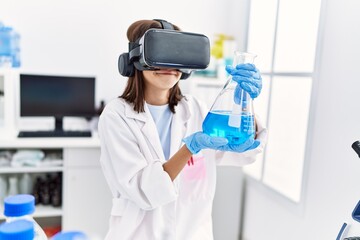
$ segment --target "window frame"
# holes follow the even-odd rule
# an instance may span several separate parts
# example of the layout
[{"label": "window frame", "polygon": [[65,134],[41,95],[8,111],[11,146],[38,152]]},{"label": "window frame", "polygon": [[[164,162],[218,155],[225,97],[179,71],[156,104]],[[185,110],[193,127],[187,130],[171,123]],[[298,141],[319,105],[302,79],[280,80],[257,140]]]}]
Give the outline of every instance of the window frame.
[{"label": "window frame", "polygon": [[[320,58],[322,50],[322,45],[324,33],[325,15],[326,1],[320,0],[320,3],[318,19],[318,25],[315,46],[313,72],[278,72],[274,71],[274,64],[275,60],[279,15],[279,9],[281,0],[276,0],[275,29],[272,50],[272,58],[270,71],[261,72],[262,76],[267,76],[270,80],[270,87],[268,99],[268,106],[270,105],[272,90],[272,81],[274,77],[306,77],[311,78],[312,83],[312,87],[310,95],[310,102],[308,114],[306,139],[304,151],[303,168],[301,175],[301,179],[300,196],[299,201],[295,201],[276,189],[270,185],[264,182],[265,165],[267,160],[266,151],[266,147],[265,145],[264,153],[261,160],[262,162],[260,170],[259,178],[255,177],[243,170],[246,182],[256,189],[265,192],[270,199],[279,202],[285,206],[291,211],[297,214],[302,214],[304,211],[304,203],[306,198],[307,186],[311,153],[311,148],[313,141],[315,119],[311,117],[316,111],[317,94],[319,91],[319,80]],[[245,49],[248,50],[249,42],[250,18],[250,13],[249,15],[248,22],[248,27],[246,31]],[[268,126],[271,110],[268,108],[265,126]],[[249,10],[251,10],[251,0],[249,2]]]}]

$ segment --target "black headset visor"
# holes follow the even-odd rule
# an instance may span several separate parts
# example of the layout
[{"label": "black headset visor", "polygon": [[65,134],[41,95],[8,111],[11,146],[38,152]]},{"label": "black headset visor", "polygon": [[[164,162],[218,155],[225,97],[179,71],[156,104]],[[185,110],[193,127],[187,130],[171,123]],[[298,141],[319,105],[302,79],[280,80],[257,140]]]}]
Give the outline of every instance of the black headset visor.
[{"label": "black headset visor", "polygon": [[137,45],[129,53],[131,59],[138,70],[150,70],[162,68],[168,68],[177,69],[185,73],[189,73],[193,70],[207,68],[210,60],[210,46],[209,39],[204,35],[195,33],[183,32],[165,29],[149,29],[139,40]]}]

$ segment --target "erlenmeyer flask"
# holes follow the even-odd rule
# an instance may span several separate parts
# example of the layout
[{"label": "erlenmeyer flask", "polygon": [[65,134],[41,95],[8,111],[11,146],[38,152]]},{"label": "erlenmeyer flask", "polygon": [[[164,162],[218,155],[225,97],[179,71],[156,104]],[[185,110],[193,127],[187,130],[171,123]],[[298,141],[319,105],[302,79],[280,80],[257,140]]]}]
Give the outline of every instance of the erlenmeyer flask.
[{"label": "erlenmeyer flask", "polygon": [[[228,138],[229,144],[242,144],[247,140],[255,137],[255,127],[253,107],[253,101],[247,92],[241,89],[237,88],[237,83],[232,80],[232,76],[230,74],[223,88],[217,97],[205,119],[202,126],[203,128],[203,132],[211,136],[222,137]],[[233,66],[243,63],[253,63],[256,56],[255,54],[236,51],[234,51]]]}]

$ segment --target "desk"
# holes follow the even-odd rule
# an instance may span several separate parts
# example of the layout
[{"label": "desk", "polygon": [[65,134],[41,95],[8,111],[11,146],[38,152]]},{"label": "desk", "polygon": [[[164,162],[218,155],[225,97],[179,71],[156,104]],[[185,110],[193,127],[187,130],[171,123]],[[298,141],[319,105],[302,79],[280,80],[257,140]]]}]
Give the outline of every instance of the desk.
[{"label": "desk", "polygon": [[[34,174],[52,172],[62,172],[62,206],[56,208],[48,206],[38,206],[34,216],[40,223],[44,222],[46,225],[47,219],[54,218],[60,219],[62,230],[79,230],[85,232],[92,239],[104,239],[108,228],[108,223],[112,201],[112,197],[102,172],[99,160],[100,158],[100,142],[96,133],[90,138],[16,138],[16,132],[0,134],[0,151],[7,150],[30,149],[39,149],[45,151],[53,151],[62,155],[63,166],[45,167],[24,167],[18,168],[4,167],[0,167],[0,175],[7,174],[6,175],[27,173]],[[0,215],[0,219],[4,217]]]}]

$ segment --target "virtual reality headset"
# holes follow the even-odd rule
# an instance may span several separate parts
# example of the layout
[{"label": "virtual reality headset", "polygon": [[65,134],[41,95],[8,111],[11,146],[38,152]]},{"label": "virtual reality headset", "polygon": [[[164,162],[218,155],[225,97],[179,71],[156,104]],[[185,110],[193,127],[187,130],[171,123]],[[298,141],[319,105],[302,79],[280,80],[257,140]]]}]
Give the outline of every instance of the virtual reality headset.
[{"label": "virtual reality headset", "polygon": [[135,68],[141,71],[146,70],[155,70],[163,68],[167,68],[176,69],[182,72],[181,79],[187,79],[194,70],[207,68],[210,60],[210,45],[209,40],[205,35],[194,33],[177,31],[169,29],[161,29],[153,28],[146,31],[142,37],[135,42],[129,42],[129,52],[121,54],[118,61],[118,67],[121,75],[130,77],[134,75]]}]

